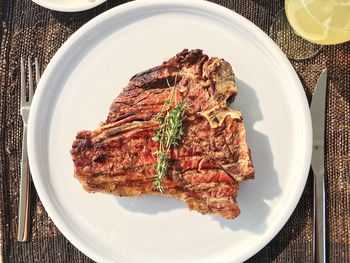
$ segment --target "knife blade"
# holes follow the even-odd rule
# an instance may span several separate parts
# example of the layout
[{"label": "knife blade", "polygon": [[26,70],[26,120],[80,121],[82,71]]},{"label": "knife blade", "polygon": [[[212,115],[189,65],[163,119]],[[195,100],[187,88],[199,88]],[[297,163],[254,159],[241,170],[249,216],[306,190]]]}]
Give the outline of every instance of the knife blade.
[{"label": "knife blade", "polygon": [[312,167],[314,176],[313,195],[314,199],[313,228],[313,252],[314,262],[321,263],[327,262],[326,261],[325,232],[325,200],[324,177],[324,148],[325,126],[326,97],[327,77],[327,69],[324,69],[317,82],[310,109],[312,118],[313,136]]}]

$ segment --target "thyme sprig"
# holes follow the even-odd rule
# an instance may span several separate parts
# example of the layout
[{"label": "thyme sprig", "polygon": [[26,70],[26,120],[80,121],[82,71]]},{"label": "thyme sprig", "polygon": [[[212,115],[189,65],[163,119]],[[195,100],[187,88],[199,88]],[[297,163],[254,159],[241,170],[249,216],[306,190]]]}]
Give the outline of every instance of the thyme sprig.
[{"label": "thyme sprig", "polygon": [[[155,178],[153,184],[156,189],[162,193],[164,192],[161,184],[164,177],[168,173],[169,161],[169,155],[171,147],[175,147],[179,145],[183,131],[183,123],[185,115],[187,108],[187,99],[182,99],[177,103],[176,89],[175,88],[176,83],[176,79],[169,97],[165,102],[161,111],[157,114],[156,118],[160,123],[160,127],[156,130],[152,140],[159,143],[159,149],[154,153],[157,157],[156,172]],[[173,100],[175,106],[171,107]],[[169,87],[171,86],[167,80]]]}]

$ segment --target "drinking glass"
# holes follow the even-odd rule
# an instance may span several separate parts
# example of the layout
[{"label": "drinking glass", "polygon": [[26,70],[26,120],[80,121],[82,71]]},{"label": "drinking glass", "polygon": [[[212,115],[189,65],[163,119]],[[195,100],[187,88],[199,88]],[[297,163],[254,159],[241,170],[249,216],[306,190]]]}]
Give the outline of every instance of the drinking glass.
[{"label": "drinking glass", "polygon": [[277,14],[270,29],[270,35],[281,48],[289,58],[296,59],[306,59],[314,56],[320,51],[323,45],[330,45],[342,43],[350,40],[350,0],[285,0],[285,4],[284,9]]}]

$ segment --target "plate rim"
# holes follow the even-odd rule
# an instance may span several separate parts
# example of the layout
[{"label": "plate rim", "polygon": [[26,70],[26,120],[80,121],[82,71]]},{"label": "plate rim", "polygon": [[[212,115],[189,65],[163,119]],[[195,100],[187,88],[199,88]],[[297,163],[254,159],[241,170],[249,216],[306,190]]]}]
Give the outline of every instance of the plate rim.
[{"label": "plate rim", "polygon": [[47,83],[52,73],[56,66],[69,50],[74,43],[95,27],[109,18],[115,16],[140,8],[146,8],[150,6],[158,6],[167,7],[178,6],[209,11],[210,13],[217,12],[229,17],[233,18],[251,29],[249,33],[255,35],[256,38],[263,41],[265,47],[267,46],[273,55],[272,59],[284,65],[284,72],[290,80],[294,83],[299,103],[301,107],[300,111],[304,113],[299,121],[304,123],[304,155],[303,161],[300,162],[300,173],[298,186],[294,185],[293,195],[289,196],[290,203],[289,207],[281,217],[277,225],[274,226],[274,230],[264,234],[264,238],[260,239],[257,243],[239,257],[233,260],[245,261],[257,253],[273,239],[287,222],[298,203],[302,194],[307,180],[311,162],[312,136],[311,117],[307,100],[303,87],[298,76],[290,62],[277,45],[270,39],[268,35],[252,22],[234,11],[217,4],[211,2],[194,0],[170,0],[166,1],[158,0],[149,0],[145,1],[135,1],[126,3],[115,7],[99,15],[85,24],[68,38],[55,54],[48,65],[42,77],[33,100],[29,118],[28,129],[28,155],[34,184],[37,190],[38,195],[48,214],[63,235],[77,248],[86,255],[96,261],[112,260],[109,256],[107,259],[105,254],[101,255],[92,250],[90,245],[80,239],[76,233],[73,233],[67,223],[60,217],[59,212],[55,210],[55,206],[49,195],[45,186],[41,180],[38,157],[40,155],[34,150],[38,140],[35,136],[35,131],[37,125],[36,116],[41,113],[38,106]]},{"label": "plate rim", "polygon": [[35,3],[41,6],[52,10],[64,12],[75,12],[82,11],[86,10],[91,9],[101,4],[107,0],[95,0],[95,2],[87,2],[84,4],[77,4],[72,6],[68,6],[63,4],[55,3],[50,2],[50,0],[31,0]]}]

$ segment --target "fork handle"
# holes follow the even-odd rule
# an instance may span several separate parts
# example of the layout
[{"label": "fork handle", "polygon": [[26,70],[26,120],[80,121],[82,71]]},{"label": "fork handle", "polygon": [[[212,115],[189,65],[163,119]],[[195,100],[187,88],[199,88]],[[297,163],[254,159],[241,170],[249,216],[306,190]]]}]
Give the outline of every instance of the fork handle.
[{"label": "fork handle", "polygon": [[18,234],[18,241],[25,242],[23,241],[28,241],[29,227],[29,204],[30,182],[30,173],[27,152],[27,127],[28,126],[24,125],[23,130],[22,150],[21,171],[20,189],[19,208]]}]

